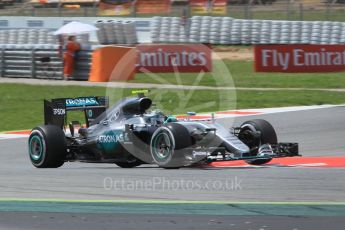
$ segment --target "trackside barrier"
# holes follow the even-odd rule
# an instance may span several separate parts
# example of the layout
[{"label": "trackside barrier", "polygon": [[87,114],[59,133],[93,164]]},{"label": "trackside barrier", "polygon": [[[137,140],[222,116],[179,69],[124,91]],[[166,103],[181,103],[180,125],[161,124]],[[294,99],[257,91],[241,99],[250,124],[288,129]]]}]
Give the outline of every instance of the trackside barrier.
[{"label": "trackside barrier", "polygon": [[178,17],[153,17],[151,24],[151,40],[155,43],[176,43],[181,42],[218,44],[231,45],[270,44],[345,44],[345,22],[315,21],[293,21],[271,20],[254,20],[236,19],[228,17],[194,16],[188,21],[184,21]]},{"label": "trackside barrier", "polygon": [[[58,49],[32,49],[30,50],[2,48],[0,51],[0,77],[19,78],[26,78],[49,79],[62,79],[63,75],[63,61],[59,54]],[[76,80],[88,80],[90,68],[91,59],[91,55],[92,51],[88,50],[79,51],[75,69],[75,73],[73,78]]]},{"label": "trackside barrier", "polygon": [[136,26],[134,21],[110,20],[104,21],[106,20],[97,20],[99,21],[95,22],[95,26],[99,29],[97,33],[98,40],[100,44],[136,44],[138,40],[138,34],[137,36]]}]

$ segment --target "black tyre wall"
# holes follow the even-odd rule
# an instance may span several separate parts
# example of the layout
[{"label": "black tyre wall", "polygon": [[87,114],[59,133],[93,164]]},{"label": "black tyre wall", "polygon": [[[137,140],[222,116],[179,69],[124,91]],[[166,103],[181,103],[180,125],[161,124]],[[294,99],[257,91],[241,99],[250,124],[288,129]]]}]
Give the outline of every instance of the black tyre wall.
[{"label": "black tyre wall", "polygon": [[44,150],[42,156],[38,159],[34,160],[30,154],[29,155],[32,163],[35,167],[40,168],[57,168],[63,165],[66,154],[66,141],[64,132],[58,127],[53,125],[43,125],[45,126],[40,126],[33,129],[29,138],[29,148],[31,148],[30,144],[30,140],[35,136],[42,138],[42,141],[44,141]]},{"label": "black tyre wall", "polygon": [[[262,144],[277,144],[278,142],[276,133],[273,127],[268,121],[261,119],[255,119],[253,120],[247,121],[242,124],[241,127],[243,127],[248,124],[254,127],[256,131],[260,131],[261,132],[260,139],[256,141],[252,144],[248,144],[250,148],[260,147],[257,145]],[[247,163],[253,165],[260,165],[265,164],[271,161],[272,159],[273,158],[269,158],[265,159],[256,159],[246,160]],[[254,154],[256,155],[258,154],[257,150]]]}]

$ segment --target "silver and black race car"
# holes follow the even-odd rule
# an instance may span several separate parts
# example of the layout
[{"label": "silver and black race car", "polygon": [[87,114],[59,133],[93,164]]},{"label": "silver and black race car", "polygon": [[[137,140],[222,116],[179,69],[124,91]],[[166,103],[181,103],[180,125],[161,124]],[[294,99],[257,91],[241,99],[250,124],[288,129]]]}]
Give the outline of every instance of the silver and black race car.
[{"label": "silver and black race car", "polygon": [[[167,116],[157,110],[149,111],[153,101],[140,92],[136,97],[122,99],[112,107],[108,108],[109,101],[107,97],[62,98],[44,102],[44,111],[45,125],[39,126],[33,129],[29,138],[29,154],[32,164],[38,168],[56,168],[61,166],[66,162],[76,161],[98,163],[113,163],[124,168],[136,167],[142,164],[155,164],[163,168],[176,168],[187,166],[208,164],[215,161],[223,161],[244,160],[250,164],[259,165],[264,164],[277,157],[287,157],[298,156],[298,143],[278,143],[276,132],[270,123],[264,120],[258,119],[245,122],[239,127],[228,129],[217,123],[215,119],[195,121],[188,117],[183,120],[178,120],[173,116]],[[85,124],[81,125],[79,121],[72,121],[67,124],[67,112],[80,109],[85,115]]]}]

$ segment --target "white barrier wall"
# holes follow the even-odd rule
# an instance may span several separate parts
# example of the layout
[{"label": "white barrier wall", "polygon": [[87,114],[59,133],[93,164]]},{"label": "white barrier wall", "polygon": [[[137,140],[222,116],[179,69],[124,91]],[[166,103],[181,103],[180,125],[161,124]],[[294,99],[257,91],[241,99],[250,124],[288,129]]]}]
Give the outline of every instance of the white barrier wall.
[{"label": "white barrier wall", "polygon": [[98,20],[95,24],[95,25],[98,29],[97,34],[98,40],[100,44],[136,44],[138,41],[136,26],[134,21],[130,21],[126,20],[127,21],[119,20]]},{"label": "white barrier wall", "polygon": [[[56,30],[66,23],[73,21],[79,21],[85,23],[92,24],[96,24],[97,21],[107,21],[111,18],[107,17],[4,17],[3,15],[0,19],[0,30],[19,29],[45,29],[51,31]],[[138,40],[139,43],[147,43],[151,42],[150,33],[150,28],[151,18],[129,18],[119,17],[121,18],[112,17],[111,19],[115,21],[121,20],[123,23],[130,22],[134,22]],[[98,41],[96,33],[90,33],[90,41],[97,43]]]},{"label": "white barrier wall", "polygon": [[151,23],[151,38],[152,42],[179,42],[183,43],[185,42],[189,42],[188,33],[188,23],[181,18],[179,17],[153,17]]},{"label": "white barrier wall", "polygon": [[322,44],[345,44],[345,22],[315,21],[289,21],[267,20],[249,20],[235,19],[227,17],[193,16],[190,21],[188,28],[182,23],[180,18],[172,17],[153,17],[152,24],[151,38],[153,42],[161,43],[174,42],[184,42],[187,35],[182,31],[188,31],[188,41],[192,43],[231,44]]},{"label": "white barrier wall", "polygon": [[[128,22],[134,24],[138,43],[147,43],[151,42],[160,43],[188,42],[195,43],[228,44],[345,44],[345,22],[315,21],[288,21],[266,20],[249,20],[235,19],[227,17],[194,16],[188,22],[179,17],[128,18],[111,18],[112,23],[111,27],[117,33],[110,32],[106,33],[109,29],[109,25],[104,25],[103,33],[99,34],[102,43],[107,44],[113,41],[121,40],[133,44],[136,39],[132,36],[133,32],[133,25],[128,26],[128,30],[124,30],[122,24]],[[67,23],[74,20],[97,25],[97,22],[108,22],[110,18],[104,17],[70,17],[66,18],[52,17],[0,17],[0,31],[12,29],[44,29],[50,31],[55,30]],[[90,34],[90,42],[98,43],[97,33]],[[115,23],[121,20],[121,28]],[[7,40],[0,33],[0,39]],[[24,38],[16,43],[25,42]]]}]

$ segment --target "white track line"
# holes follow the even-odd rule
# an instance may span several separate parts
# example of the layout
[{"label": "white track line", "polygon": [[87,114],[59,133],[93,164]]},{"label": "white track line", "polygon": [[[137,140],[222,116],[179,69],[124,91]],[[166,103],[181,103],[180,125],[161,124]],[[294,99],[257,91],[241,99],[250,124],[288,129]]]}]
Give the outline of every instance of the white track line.
[{"label": "white track line", "polygon": [[0,134],[0,140],[10,139],[23,138],[27,137],[30,135],[20,134]]},{"label": "white track line", "polygon": [[[252,116],[259,115],[276,113],[291,112],[310,110],[319,109],[332,108],[334,107],[345,106],[345,105],[315,105],[311,106],[300,106],[284,107],[272,108],[252,109],[232,110],[224,111],[215,113],[215,119],[226,118],[240,117],[247,116]],[[201,117],[207,116],[211,118],[211,112],[207,113],[199,113],[195,115],[196,119],[193,119],[193,116],[190,117],[191,120],[203,120],[201,119],[196,117],[201,116],[203,116]],[[231,114],[223,114],[227,112]],[[233,113],[232,115],[231,113],[232,111]],[[243,112],[243,114],[239,113]],[[245,113],[248,112],[248,114]],[[235,112],[240,112],[238,113]]]}]

